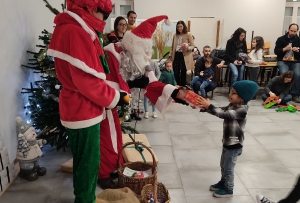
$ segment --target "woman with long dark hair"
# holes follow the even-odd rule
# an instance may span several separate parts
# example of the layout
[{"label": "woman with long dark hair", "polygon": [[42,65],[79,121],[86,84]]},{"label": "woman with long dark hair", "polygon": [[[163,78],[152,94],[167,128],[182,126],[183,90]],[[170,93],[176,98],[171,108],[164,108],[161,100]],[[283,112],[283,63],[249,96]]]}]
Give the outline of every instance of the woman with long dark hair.
[{"label": "woman with long dark hair", "polygon": [[231,82],[231,86],[237,81],[243,80],[244,70],[244,62],[239,58],[239,54],[242,53],[247,53],[247,47],[245,37],[246,39],[246,31],[242,28],[238,28],[233,34],[231,38],[227,41],[226,48],[226,60],[232,74]]},{"label": "woman with long dark hair", "polygon": [[125,18],[121,16],[120,16],[116,18],[114,24],[114,30],[110,33],[108,37],[109,43],[113,43],[120,42],[122,39],[127,29],[127,22]]},{"label": "woman with long dark hair", "polygon": [[[175,78],[177,85],[181,86],[185,86],[186,84],[186,74],[187,70],[191,70],[193,66],[193,59],[194,41],[192,35],[188,32],[187,31],[187,27],[184,21],[178,21],[176,27],[176,32],[174,35],[171,49],[170,54],[169,56],[173,63],[173,67]],[[189,46],[186,47],[182,46],[184,42],[185,43]]]}]

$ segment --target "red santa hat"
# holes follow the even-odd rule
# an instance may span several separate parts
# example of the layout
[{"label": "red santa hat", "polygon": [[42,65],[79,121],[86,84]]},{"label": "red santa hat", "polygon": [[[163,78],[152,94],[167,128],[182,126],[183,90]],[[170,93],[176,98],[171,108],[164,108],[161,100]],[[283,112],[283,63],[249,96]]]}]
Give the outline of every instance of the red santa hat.
[{"label": "red santa hat", "polygon": [[113,5],[111,0],[67,0],[67,9],[70,10],[74,4],[82,8],[86,7],[90,12],[95,11],[93,12],[97,12],[97,8],[101,9],[104,12],[108,15],[112,12]]},{"label": "red santa hat", "polygon": [[164,20],[165,24],[167,25],[171,25],[171,22],[166,15],[162,15],[160,16],[156,16],[148,19],[144,21],[139,25],[131,31],[127,31],[124,35],[124,36],[121,42],[123,48],[127,51],[131,53],[133,57],[135,63],[141,71],[143,73],[145,72],[144,67],[145,69],[145,65],[149,65],[149,61],[151,58],[153,50],[152,49],[153,42],[152,41],[152,36],[156,29],[158,23]]}]

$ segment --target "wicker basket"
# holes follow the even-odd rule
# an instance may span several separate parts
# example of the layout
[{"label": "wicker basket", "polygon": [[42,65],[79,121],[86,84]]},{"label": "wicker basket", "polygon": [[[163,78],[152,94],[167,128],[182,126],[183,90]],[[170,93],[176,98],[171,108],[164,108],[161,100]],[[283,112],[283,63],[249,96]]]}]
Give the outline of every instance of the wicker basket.
[{"label": "wicker basket", "polygon": [[[156,166],[156,162],[155,157],[152,151],[145,145],[139,142],[129,142],[124,145],[122,149],[119,153],[118,160],[118,185],[120,188],[127,187],[129,188],[136,193],[140,195],[143,188],[146,184],[154,184],[156,181],[157,175]],[[120,158],[122,154],[123,149],[129,145],[140,145],[149,151],[152,157],[153,163],[151,164],[146,163],[142,162],[133,162],[125,163],[123,167],[120,162]],[[123,174],[125,167],[127,167],[134,170],[141,171],[145,171],[151,169],[152,169],[152,175],[149,176],[144,178],[135,178],[127,176]]]},{"label": "wicker basket", "polygon": [[[147,197],[151,195],[152,194],[154,195],[154,199],[161,199],[162,201],[162,203],[169,203],[170,201],[170,197],[168,191],[164,185],[162,183],[158,182],[154,184],[148,184],[144,186],[141,193],[142,201],[144,203],[148,203]],[[153,186],[156,185],[156,188]],[[157,197],[157,198],[155,197],[156,195]],[[158,203],[158,201],[155,202]],[[156,193],[155,191],[156,189]]]}]

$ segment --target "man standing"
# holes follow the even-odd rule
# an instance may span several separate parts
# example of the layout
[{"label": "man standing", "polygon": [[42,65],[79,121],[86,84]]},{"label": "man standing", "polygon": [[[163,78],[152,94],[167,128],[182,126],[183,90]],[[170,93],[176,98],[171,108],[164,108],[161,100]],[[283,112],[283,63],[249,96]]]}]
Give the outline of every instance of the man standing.
[{"label": "man standing", "polygon": [[112,4],[111,0],[67,0],[67,10],[63,13],[57,14],[53,22],[56,24],[50,44],[48,48],[48,55],[55,57],[55,67],[57,75],[63,87],[59,96],[59,109],[61,122],[66,129],[73,158],[73,183],[75,199],[75,203],[95,203],[95,192],[100,162],[100,123],[105,116],[104,109],[113,109],[118,105],[122,105],[126,103],[123,96],[127,94],[119,91],[109,86],[106,82],[106,75],[109,71],[105,58],[105,54],[100,41],[100,38],[105,26],[105,22],[112,10]]},{"label": "man standing", "polygon": [[[289,27],[288,33],[282,36],[277,39],[275,47],[274,52],[277,56],[277,65],[279,69],[280,74],[281,74],[289,70],[293,71],[294,73],[294,83],[292,89],[292,93],[293,101],[299,103],[300,103],[299,84],[300,86],[300,55],[299,51],[300,43],[300,39],[297,34],[299,27],[297,24],[293,23]],[[289,52],[294,56],[290,58],[285,57],[288,52]]]},{"label": "man standing", "polygon": [[[211,51],[211,48],[207,45],[203,47],[203,57],[199,58],[196,62],[195,67],[195,72],[194,70],[195,76],[200,76],[200,72],[205,70],[205,62],[204,64],[205,58],[206,58],[210,57]],[[220,68],[224,65],[225,61],[215,57],[211,57],[212,58],[212,65],[215,69],[215,67]],[[192,86],[194,92],[197,93],[199,92],[201,83],[200,81],[196,81]],[[205,89],[206,93],[210,91],[212,91],[216,88],[216,84],[212,81]]]},{"label": "man standing", "polygon": [[130,31],[134,29],[135,28],[136,28],[135,24],[137,15],[136,14],[134,11],[129,11],[127,14],[128,23],[127,27],[127,31]]}]

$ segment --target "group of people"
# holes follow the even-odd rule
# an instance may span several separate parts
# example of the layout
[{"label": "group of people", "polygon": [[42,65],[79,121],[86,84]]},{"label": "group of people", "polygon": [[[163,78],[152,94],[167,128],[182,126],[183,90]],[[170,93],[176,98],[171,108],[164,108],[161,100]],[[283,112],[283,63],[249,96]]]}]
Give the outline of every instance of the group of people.
[{"label": "group of people", "polygon": [[[178,22],[176,32],[174,36],[169,60],[165,61],[165,67],[160,76],[156,75],[151,63],[152,49],[152,35],[155,30],[157,23],[163,20],[168,24],[168,16],[157,16],[146,20],[129,32],[123,33],[128,26],[126,20],[121,18],[114,24],[114,31],[108,37],[110,44],[103,46],[103,33],[105,22],[112,10],[112,0],[67,0],[67,11],[56,16],[54,22],[56,26],[47,53],[55,58],[55,65],[57,76],[63,86],[60,95],[60,116],[62,124],[66,127],[73,158],[73,183],[75,198],[75,203],[95,203],[95,188],[97,184],[104,189],[116,187],[111,173],[117,169],[118,154],[122,146],[122,133],[116,107],[128,105],[127,95],[131,88],[140,88],[145,90],[145,95],[160,112],[164,113],[172,101],[187,105],[182,96],[186,92],[180,87],[186,85],[186,70],[193,62],[194,45],[192,35],[187,30],[183,21]],[[230,105],[221,108],[215,107],[203,94],[197,101],[207,112],[224,120],[223,131],[223,149],[221,159],[221,169],[222,175],[219,183],[209,186],[216,197],[228,197],[233,195],[234,179],[234,168],[237,157],[242,154],[244,135],[244,130],[248,108],[247,104],[257,92],[258,86],[255,82],[247,80],[240,80],[233,83],[229,96]],[[209,58],[210,47],[206,46],[203,51],[203,58],[197,59],[196,66],[200,78],[195,79],[194,84],[202,83],[200,77],[204,77],[209,81],[205,83],[206,88],[213,87],[212,76],[215,67],[221,67],[225,62],[214,57]],[[130,12],[128,18],[128,23],[135,20],[137,14]],[[230,62],[237,68],[242,68],[242,63],[234,60]],[[189,44],[188,50],[183,51],[180,45],[185,42]],[[240,42],[234,46],[242,44],[244,37],[238,36]],[[300,51],[289,46],[284,49]],[[263,197],[261,202],[266,202],[267,198]]]}]

